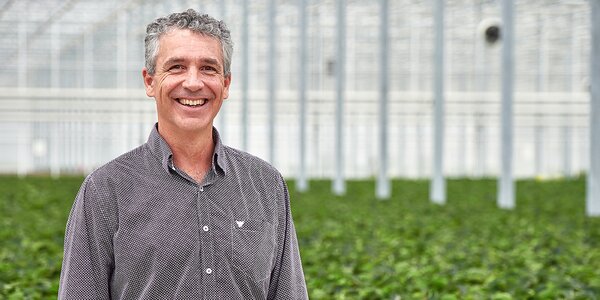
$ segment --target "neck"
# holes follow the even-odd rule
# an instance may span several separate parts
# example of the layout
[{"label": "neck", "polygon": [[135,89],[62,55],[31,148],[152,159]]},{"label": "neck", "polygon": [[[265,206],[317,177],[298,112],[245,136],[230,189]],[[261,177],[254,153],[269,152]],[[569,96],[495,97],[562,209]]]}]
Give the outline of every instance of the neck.
[{"label": "neck", "polygon": [[199,183],[200,183],[212,165],[212,157],[214,150],[214,144],[212,132],[212,127],[197,131],[190,132],[179,130],[172,130],[166,126],[162,126],[159,122],[159,133],[170,147],[173,154],[173,162],[178,169],[183,171]]}]

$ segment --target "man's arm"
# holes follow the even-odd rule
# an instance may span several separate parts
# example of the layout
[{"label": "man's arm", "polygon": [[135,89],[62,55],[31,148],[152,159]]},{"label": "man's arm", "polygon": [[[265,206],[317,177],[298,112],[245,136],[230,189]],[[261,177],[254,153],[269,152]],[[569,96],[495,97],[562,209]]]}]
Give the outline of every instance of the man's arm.
[{"label": "man's arm", "polygon": [[112,235],[109,229],[106,203],[102,203],[92,179],[89,175],[81,186],[71,210],[66,229],[64,244],[64,254],[60,280],[59,299],[110,299],[110,282],[113,266]]},{"label": "man's arm", "polygon": [[308,299],[307,291],[300,256],[297,240],[290,207],[289,195],[287,187],[283,178],[279,176],[279,183],[281,187],[280,203],[277,204],[281,207],[277,232],[277,236],[278,244],[276,262],[271,276],[268,299],[284,299],[289,300],[304,299]]}]

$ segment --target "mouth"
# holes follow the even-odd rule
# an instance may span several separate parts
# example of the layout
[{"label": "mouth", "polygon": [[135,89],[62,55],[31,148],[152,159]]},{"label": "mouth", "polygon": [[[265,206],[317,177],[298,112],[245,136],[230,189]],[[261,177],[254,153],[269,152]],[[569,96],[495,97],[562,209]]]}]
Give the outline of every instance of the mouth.
[{"label": "mouth", "polygon": [[205,98],[201,99],[191,99],[179,98],[174,99],[181,104],[187,106],[191,107],[202,106],[209,100]]}]

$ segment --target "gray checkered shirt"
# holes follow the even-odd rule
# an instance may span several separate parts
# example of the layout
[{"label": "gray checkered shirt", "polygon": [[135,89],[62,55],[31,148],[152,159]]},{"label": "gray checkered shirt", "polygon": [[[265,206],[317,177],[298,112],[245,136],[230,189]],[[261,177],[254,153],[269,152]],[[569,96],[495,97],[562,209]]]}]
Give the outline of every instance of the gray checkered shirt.
[{"label": "gray checkered shirt", "polygon": [[146,143],[97,169],[85,179],[73,205],[67,225],[64,244],[64,256],[60,282],[59,299],[302,299],[308,298],[291,214],[287,187],[279,172],[263,161],[246,153],[222,145],[218,133],[214,130],[215,149],[212,167],[202,184],[198,184],[186,174],[173,166],[171,149],[160,136],[156,125]]}]

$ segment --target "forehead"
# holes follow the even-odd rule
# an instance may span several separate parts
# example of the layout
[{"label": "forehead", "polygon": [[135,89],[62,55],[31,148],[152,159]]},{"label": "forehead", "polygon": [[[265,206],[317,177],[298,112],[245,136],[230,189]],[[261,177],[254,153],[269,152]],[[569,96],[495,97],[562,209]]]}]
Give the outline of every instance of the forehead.
[{"label": "forehead", "polygon": [[173,29],[160,36],[157,57],[157,63],[175,56],[191,59],[198,58],[211,58],[219,60],[222,64],[223,60],[223,55],[220,41],[216,38],[205,34],[199,33],[186,29]]}]

